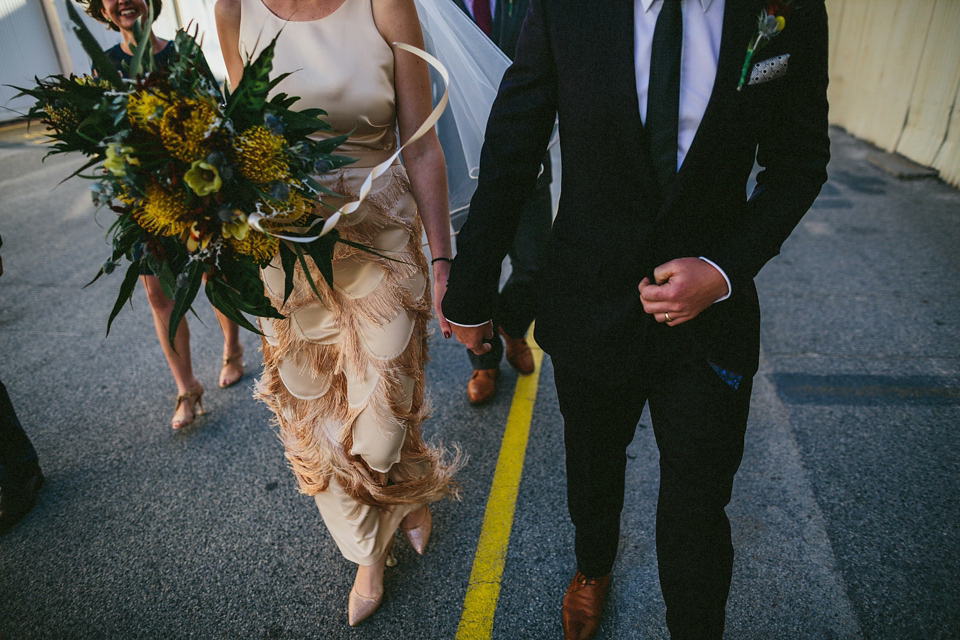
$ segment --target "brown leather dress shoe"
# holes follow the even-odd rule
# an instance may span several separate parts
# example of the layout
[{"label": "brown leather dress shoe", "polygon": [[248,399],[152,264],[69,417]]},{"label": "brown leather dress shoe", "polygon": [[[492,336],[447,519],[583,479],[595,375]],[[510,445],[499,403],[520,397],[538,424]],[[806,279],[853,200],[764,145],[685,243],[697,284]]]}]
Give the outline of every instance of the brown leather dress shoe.
[{"label": "brown leather dress shoe", "polygon": [[607,589],[611,578],[611,574],[598,578],[588,578],[578,570],[572,580],[563,599],[562,610],[562,618],[565,640],[588,640],[593,637],[599,626]]},{"label": "brown leather dress shoe", "polygon": [[469,402],[474,405],[479,405],[487,402],[495,396],[496,386],[496,381],[499,375],[499,368],[491,369],[475,369],[467,386],[467,393]]},{"label": "brown leather dress shoe", "polygon": [[535,368],[534,360],[529,346],[524,338],[515,339],[509,336],[501,329],[498,331],[505,341],[506,358],[510,365],[517,371],[522,374],[532,374]]}]

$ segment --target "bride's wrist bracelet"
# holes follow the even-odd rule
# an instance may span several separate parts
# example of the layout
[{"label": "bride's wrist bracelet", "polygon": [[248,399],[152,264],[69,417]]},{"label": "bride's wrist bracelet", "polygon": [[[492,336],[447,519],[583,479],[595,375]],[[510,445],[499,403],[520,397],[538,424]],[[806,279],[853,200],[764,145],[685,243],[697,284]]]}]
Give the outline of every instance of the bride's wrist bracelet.
[{"label": "bride's wrist bracelet", "polygon": [[440,261],[444,261],[452,263],[452,259],[447,257],[436,257],[431,260],[431,265],[434,265],[436,262]]}]

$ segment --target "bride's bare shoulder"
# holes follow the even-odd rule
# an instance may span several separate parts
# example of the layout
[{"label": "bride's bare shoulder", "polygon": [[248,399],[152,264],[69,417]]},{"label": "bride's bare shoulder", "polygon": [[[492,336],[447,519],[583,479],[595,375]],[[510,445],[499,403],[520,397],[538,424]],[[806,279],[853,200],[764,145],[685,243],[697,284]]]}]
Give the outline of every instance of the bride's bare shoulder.
[{"label": "bride's bare shoulder", "polygon": [[400,41],[409,42],[414,32],[419,36],[420,28],[416,7],[414,0],[371,0],[373,9],[374,20],[380,32],[388,42]]}]

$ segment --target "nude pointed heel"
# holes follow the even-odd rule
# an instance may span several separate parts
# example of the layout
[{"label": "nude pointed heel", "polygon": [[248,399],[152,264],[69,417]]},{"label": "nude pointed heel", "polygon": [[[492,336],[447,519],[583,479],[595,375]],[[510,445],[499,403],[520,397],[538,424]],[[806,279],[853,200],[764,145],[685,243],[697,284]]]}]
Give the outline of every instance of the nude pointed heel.
[{"label": "nude pointed heel", "polygon": [[423,555],[424,553],[432,531],[432,513],[427,505],[422,508],[426,509],[426,514],[422,522],[417,526],[409,529],[405,528],[401,525],[401,529],[405,537],[411,546],[419,555]]},{"label": "nude pointed heel", "polygon": [[[384,591],[382,590],[378,595],[371,597],[362,596],[357,592],[355,583],[350,592],[348,599],[348,622],[351,627],[356,626],[361,622],[371,616],[379,607],[382,602]],[[396,565],[396,561],[392,553],[393,540],[392,537],[385,550],[381,560],[385,566],[391,567]]]}]

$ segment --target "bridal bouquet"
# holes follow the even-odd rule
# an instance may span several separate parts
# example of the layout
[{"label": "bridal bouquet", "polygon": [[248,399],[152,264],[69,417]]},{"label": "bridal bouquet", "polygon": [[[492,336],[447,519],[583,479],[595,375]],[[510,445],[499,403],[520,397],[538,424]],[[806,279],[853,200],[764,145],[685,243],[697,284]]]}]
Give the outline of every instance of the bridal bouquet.
[{"label": "bridal bouquet", "polygon": [[254,60],[247,62],[236,90],[223,95],[210,74],[194,36],[179,30],[174,40],[176,53],[163,71],[155,70],[149,49],[152,8],[137,38],[139,44],[123,77],[67,2],[79,38],[93,61],[97,76],[49,76],[21,93],[37,100],[28,115],[47,125],[55,142],[50,154],[80,152],[91,159],[73,175],[91,179],[94,203],[117,213],[108,230],[113,252],[92,281],[114,271],[123,257],[130,261],[106,330],[132,295],[143,265],[155,274],[175,304],[169,328],[171,344],[178,324],[193,303],[206,276],[205,293],[214,306],[246,329],[258,331],[241,313],[282,318],[264,295],[258,271],[279,252],[289,295],[297,261],[310,279],[305,256],[309,256],[332,286],[332,250],[339,239],[318,197],[328,192],[311,177],[352,161],[332,154],[345,136],[316,141],[307,136],[330,128],[321,109],[291,110],[298,98],[279,93],[268,100],[268,94],[286,75],[270,79],[275,40]]}]

